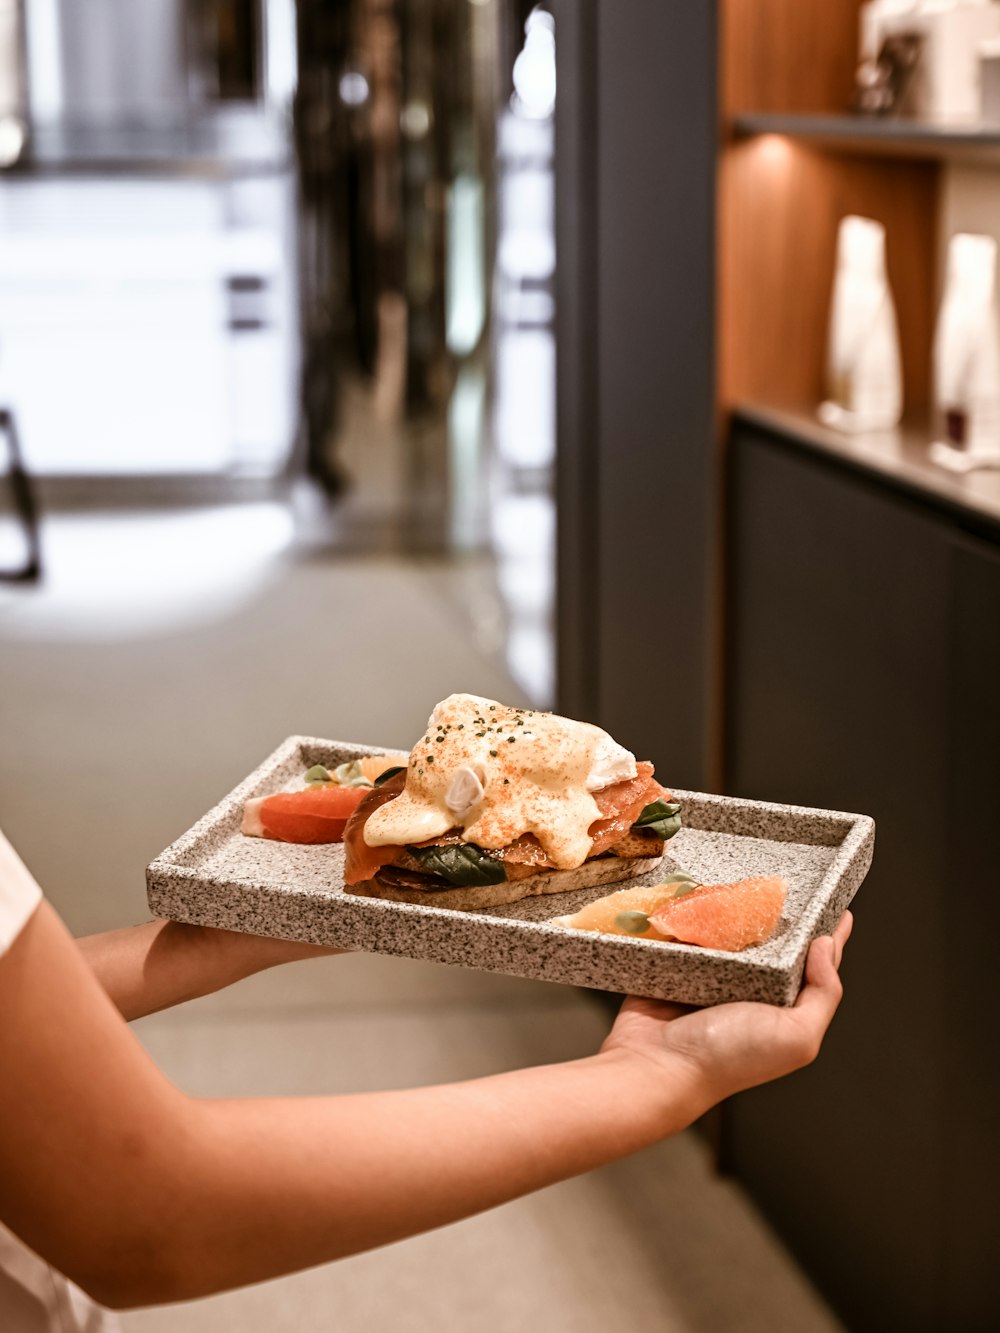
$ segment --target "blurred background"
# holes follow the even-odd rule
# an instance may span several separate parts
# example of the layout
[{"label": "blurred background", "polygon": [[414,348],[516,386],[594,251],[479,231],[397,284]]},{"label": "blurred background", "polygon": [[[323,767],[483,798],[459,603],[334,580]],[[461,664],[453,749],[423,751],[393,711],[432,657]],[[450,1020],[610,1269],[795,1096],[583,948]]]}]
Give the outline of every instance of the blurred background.
[{"label": "blurred background", "polygon": [[[551,701],[555,423],[553,154],[554,22],[549,12],[518,3],[295,4],[293,0],[152,0],[78,5],[44,1],[3,4],[1,391],[37,508],[47,515],[38,588],[6,594],[4,610],[19,625],[81,613],[67,580],[87,581],[97,619],[141,620],[149,581],[187,609],[261,572],[287,550],[464,556],[478,636],[536,699]],[[28,531],[8,521],[3,535],[15,568]],[[129,542],[130,572],[107,567],[119,533]],[[190,551],[191,569],[167,569],[166,552],[175,543]]]},{"label": "blurred background", "polygon": [[[436,700],[458,689],[596,720],[676,786],[872,813],[879,827],[875,866],[859,897],[843,1008],[819,1063],[791,1080],[738,1097],[702,1128],[620,1165],[468,1223],[317,1272],[192,1306],[128,1315],[127,1329],[352,1329],[747,1330],[971,1330],[992,1327],[998,1077],[984,1049],[1000,1016],[990,950],[998,926],[991,831],[1000,797],[1000,473],[937,467],[929,449],[943,427],[935,328],[956,233],[1000,239],[1000,5],[987,0],[731,0],[684,6],[622,0],[0,0],[0,822],[77,935],[144,918],[143,867],[292,732],[408,748]],[[136,1025],[140,1038],[179,1085],[204,1095],[332,1092],[429,1082],[586,1053],[602,1039],[610,1010],[592,994],[400,960],[352,956],[285,970]],[[881,225],[905,405],[898,425],[846,434],[823,425],[838,228],[849,214]]]}]

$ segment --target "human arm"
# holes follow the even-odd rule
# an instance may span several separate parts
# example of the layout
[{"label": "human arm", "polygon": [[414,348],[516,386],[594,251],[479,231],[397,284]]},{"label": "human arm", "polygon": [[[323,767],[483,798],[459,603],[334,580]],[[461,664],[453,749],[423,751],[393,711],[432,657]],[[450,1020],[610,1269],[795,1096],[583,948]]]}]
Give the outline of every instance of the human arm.
[{"label": "human arm", "polygon": [[284,963],[345,951],[166,921],[152,921],[143,924],[81,938],[75,943],[96,979],[123,1016],[129,1021],[219,990],[260,971]]},{"label": "human arm", "polygon": [[[0,1217],[40,1253],[106,1304],[125,1306],[191,1298],[321,1263],[445,1224],[636,1151],[689,1124],[720,1095],[719,1060],[727,1060],[724,1009],[719,1010],[709,1058],[676,1038],[694,1014],[667,1020],[672,1042],[660,1043],[661,1020],[590,1057],[446,1086],[336,1098],[231,1102],[191,1100],[169,1084],[128,1031],[51,909],[41,905],[0,965]],[[780,1022],[771,1049],[758,1050],[741,1080],[762,1081],[810,1059],[839,999],[831,956],[816,965],[800,1006],[808,1021]]]}]

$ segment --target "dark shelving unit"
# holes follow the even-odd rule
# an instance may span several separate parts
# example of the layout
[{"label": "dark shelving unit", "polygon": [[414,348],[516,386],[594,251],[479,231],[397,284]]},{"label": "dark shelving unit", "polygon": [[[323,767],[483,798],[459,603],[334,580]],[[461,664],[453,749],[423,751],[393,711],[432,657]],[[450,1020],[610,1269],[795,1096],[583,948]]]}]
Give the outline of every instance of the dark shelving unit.
[{"label": "dark shelving unit", "polygon": [[727,778],[733,790],[762,799],[862,810],[876,819],[875,859],[854,906],[857,928],[844,959],[845,998],[816,1064],[791,1078],[740,1095],[725,1107],[723,1156],[854,1333],[985,1331],[995,1327],[994,1192],[1000,1161],[995,1126],[1000,1094],[996,1063],[982,1057],[982,1040],[1000,1021],[991,950],[1000,903],[995,892],[994,827],[1000,788],[994,757],[1000,722],[995,683],[1000,676],[1000,527],[968,522],[973,511],[947,511],[879,470],[842,465],[844,455],[805,431],[788,432],[736,414],[730,446]]}]

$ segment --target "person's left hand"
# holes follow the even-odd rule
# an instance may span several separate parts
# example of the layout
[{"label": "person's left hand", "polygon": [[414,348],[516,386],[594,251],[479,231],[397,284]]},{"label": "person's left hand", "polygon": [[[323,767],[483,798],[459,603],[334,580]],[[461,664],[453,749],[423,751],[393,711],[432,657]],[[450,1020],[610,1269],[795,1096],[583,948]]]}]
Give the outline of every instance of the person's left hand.
[{"label": "person's left hand", "polygon": [[764,1003],[737,1002],[700,1009],[638,997],[627,998],[602,1049],[638,1052],[667,1067],[679,1057],[693,1072],[698,1090],[708,1106],[738,1091],[775,1079],[809,1064],[815,1058],[843,994],[838,972],[844,947],[851,933],[854,918],[846,911],[832,935],[814,939],[807,958],[804,986],[794,1006],[786,1008]]}]

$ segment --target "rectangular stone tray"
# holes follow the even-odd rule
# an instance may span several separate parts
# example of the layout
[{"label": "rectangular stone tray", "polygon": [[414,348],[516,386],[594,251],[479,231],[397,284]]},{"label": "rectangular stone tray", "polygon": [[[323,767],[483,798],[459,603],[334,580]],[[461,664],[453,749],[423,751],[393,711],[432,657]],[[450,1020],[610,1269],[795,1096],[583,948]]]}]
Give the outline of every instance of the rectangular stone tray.
[{"label": "rectangular stone tray", "polygon": [[753,874],[776,873],[790,884],[785,912],[772,939],[741,954],[547,925],[547,919],[573,912],[614,885],[535,897],[476,913],[396,903],[344,893],[342,845],[302,846],[243,836],[239,831],[243,804],[248,797],[276,792],[315,763],[331,768],[351,757],[383,751],[366,745],[291,736],[243,782],[149,865],[147,879],[149,907],[157,917],[275,937],[405,956],[567,984],[704,1005],[742,999],[789,1006],[799,992],[808,946],[814,937],[830,931],[864,879],[873,855],[874,823],[867,816],[772,804],[671,789],[682,806],[683,829],[667,844],[668,853],[658,870],[633,883],[656,883],[678,866],[709,882],[730,882]]}]

